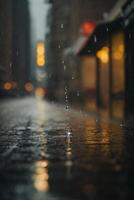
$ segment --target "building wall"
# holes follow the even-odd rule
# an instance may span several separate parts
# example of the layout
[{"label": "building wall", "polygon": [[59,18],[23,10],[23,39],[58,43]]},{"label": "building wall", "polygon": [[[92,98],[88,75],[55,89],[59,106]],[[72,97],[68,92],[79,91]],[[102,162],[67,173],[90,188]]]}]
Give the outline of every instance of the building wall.
[{"label": "building wall", "polygon": [[12,64],[12,1],[10,0],[5,0],[7,1],[1,0],[0,3],[0,83],[2,88],[3,83],[7,81],[11,80],[12,68],[11,70]]},{"label": "building wall", "polygon": [[114,95],[122,94],[124,93],[125,79],[125,68],[124,63],[125,59],[124,48],[125,50],[124,43],[124,33],[122,32],[118,32],[120,33],[115,34],[112,39],[112,60],[113,66],[112,70],[113,74],[113,78],[112,83],[113,83],[112,92]]},{"label": "building wall", "polygon": [[132,23],[130,26],[126,28],[125,33],[125,38],[126,50],[125,65],[126,81],[126,86],[125,84],[126,92],[126,112],[129,113],[134,114],[134,105],[133,107],[134,99],[134,26]]},{"label": "building wall", "polygon": [[67,45],[68,42],[67,37],[68,39],[69,21],[70,1],[62,0],[58,0],[60,1],[53,1],[53,6],[51,10],[51,17],[52,19],[50,37],[49,36],[50,41],[50,48],[48,54],[50,60],[48,64],[48,86],[49,94],[50,98],[55,99],[56,97],[59,101],[64,99],[64,89],[65,85],[64,74],[64,65],[65,65],[63,57],[63,52]]},{"label": "building wall", "polygon": [[96,1],[82,0],[72,0],[74,1],[68,0],[69,1],[63,0],[59,0],[57,1],[53,1],[53,5],[51,13],[52,20],[50,37],[51,45],[51,62],[48,66],[49,74],[49,84],[48,82],[49,92],[50,96],[54,96],[60,100],[63,100],[65,95],[64,90],[65,86],[67,86],[71,93],[77,93],[77,91],[80,87],[80,64],[77,58],[71,57],[73,56],[68,57],[64,57],[64,53],[65,49],[74,45],[80,35],[80,28],[82,23],[86,21],[91,20],[97,22],[103,19],[104,12],[108,12],[112,7],[116,1],[111,0],[107,2],[106,0],[100,1],[94,0]]},{"label": "building wall", "polygon": [[125,87],[125,101],[126,114],[129,115],[129,114],[134,115],[134,108],[133,104],[134,100],[134,5],[134,1],[132,0],[127,0],[126,4],[124,5],[122,9],[124,21],[125,39],[125,72],[126,76]]},{"label": "building wall", "polygon": [[[30,68],[29,59],[30,61],[29,40],[29,20],[28,1],[26,0],[22,1],[20,0],[1,0],[0,3],[0,87],[2,94],[2,95],[13,94],[12,92],[16,87],[17,86],[19,90],[20,88],[24,87],[24,83],[29,80]],[[8,84],[6,88],[5,84]]]},{"label": "building wall", "polygon": [[24,86],[25,83],[29,81],[30,77],[30,33],[30,23],[29,18],[28,1],[26,0],[20,1],[22,0],[13,0],[13,29],[12,44],[12,48],[13,70],[13,79],[16,83],[17,81],[18,89],[23,90]]}]

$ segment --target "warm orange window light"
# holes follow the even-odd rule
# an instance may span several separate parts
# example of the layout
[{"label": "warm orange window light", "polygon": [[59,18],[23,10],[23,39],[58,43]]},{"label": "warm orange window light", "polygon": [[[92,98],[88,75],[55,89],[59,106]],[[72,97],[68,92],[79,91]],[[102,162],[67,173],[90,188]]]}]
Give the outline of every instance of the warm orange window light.
[{"label": "warm orange window light", "polygon": [[4,90],[7,90],[8,91],[12,89],[12,84],[9,82],[4,83],[4,87],[3,85]]},{"label": "warm orange window light", "polygon": [[29,82],[30,83],[26,83],[25,86],[24,86],[26,91],[28,92],[32,92],[33,88],[33,85]]},{"label": "warm orange window light", "polygon": [[98,51],[96,55],[98,59],[99,58],[100,59],[102,63],[107,64],[109,61],[109,48],[107,47],[103,47],[102,49]]},{"label": "warm orange window light", "polygon": [[44,42],[38,42],[36,48],[36,63],[38,67],[43,67],[45,64],[45,47]]},{"label": "warm orange window light", "polygon": [[115,60],[121,60],[123,58],[124,52],[124,46],[125,45],[121,44],[117,46],[115,50],[114,48],[113,56]]}]

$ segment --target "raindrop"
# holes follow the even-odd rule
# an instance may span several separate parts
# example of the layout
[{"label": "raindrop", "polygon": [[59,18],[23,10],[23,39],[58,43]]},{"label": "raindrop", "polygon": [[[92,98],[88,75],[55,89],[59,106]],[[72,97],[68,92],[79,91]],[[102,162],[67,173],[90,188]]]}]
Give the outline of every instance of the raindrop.
[{"label": "raindrop", "polygon": [[12,68],[12,63],[10,63],[10,68]]},{"label": "raindrop", "polygon": [[69,137],[71,135],[71,131],[68,131],[67,134]]},{"label": "raindrop", "polygon": [[58,46],[59,50],[61,47],[59,44]]},{"label": "raindrop", "polygon": [[77,96],[80,96],[80,92],[78,90],[77,92]]},{"label": "raindrop", "polygon": [[67,92],[67,87],[65,87],[65,95]]},{"label": "raindrop", "polygon": [[62,23],[60,27],[61,27],[62,30],[64,27],[64,25]]},{"label": "raindrop", "polygon": [[67,91],[67,86],[65,86],[65,91]]},{"label": "raindrop", "polygon": [[109,32],[109,28],[108,27],[106,28],[107,32]]},{"label": "raindrop", "polygon": [[64,64],[64,70],[66,70],[66,66]]},{"label": "raindrop", "polygon": [[[68,112],[69,108],[69,107],[66,103],[66,109]],[[68,101],[65,102],[68,103]]]},{"label": "raindrop", "polygon": [[98,37],[94,36],[94,42],[97,42],[97,38]]},{"label": "raindrop", "polygon": [[19,51],[17,49],[16,53],[17,57],[19,55]]}]

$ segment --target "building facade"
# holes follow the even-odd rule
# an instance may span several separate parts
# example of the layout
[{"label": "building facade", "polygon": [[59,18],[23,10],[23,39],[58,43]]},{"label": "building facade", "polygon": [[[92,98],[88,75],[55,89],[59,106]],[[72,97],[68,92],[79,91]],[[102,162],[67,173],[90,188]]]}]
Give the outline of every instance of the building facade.
[{"label": "building facade", "polygon": [[16,0],[8,1],[1,0],[0,3],[0,73],[0,91],[1,96],[7,96],[19,94],[24,92],[24,87],[25,83],[29,81],[30,75],[30,52],[29,47],[30,45],[29,34],[30,29],[29,18],[28,0],[20,1]]},{"label": "building facade", "polygon": [[9,0],[6,1],[2,0],[0,2],[0,92],[2,96],[3,92],[2,88],[4,87],[4,83],[11,80],[12,76],[12,69],[11,71],[12,63],[12,2]]},{"label": "building facade", "polygon": [[81,82],[80,78],[81,70],[81,63],[80,59],[75,57],[72,53],[73,48],[69,48],[74,46],[78,39],[81,35],[81,27],[83,23],[87,21],[91,21],[95,22],[95,23],[104,19],[104,15],[110,11],[116,1],[108,1],[110,2],[104,1],[90,1],[86,0],[84,1],[80,0],[68,1],[58,0],[60,1],[52,1],[51,19],[52,23],[51,22],[50,43],[51,48],[48,54],[50,55],[49,60],[52,60],[48,64],[48,71],[49,69],[48,77],[49,75],[48,86],[49,95],[58,100],[63,101],[65,97],[65,87],[68,91],[68,95],[71,100],[76,99],[76,100],[81,99],[82,95],[80,94],[82,90]]},{"label": "building facade", "polygon": [[[100,107],[108,111],[111,117],[118,119],[122,119],[129,114],[134,114],[133,108],[133,104],[134,98],[133,99],[134,89],[133,65],[134,61],[133,53],[134,31],[133,33],[134,27],[134,1],[131,0],[126,2],[120,9],[121,12],[112,21],[106,22],[98,25],[86,44],[83,49],[82,48],[80,54],[83,58],[81,59],[90,59],[93,55],[96,60],[94,64],[94,69],[97,71],[94,74],[94,78],[96,81],[96,98],[95,96],[96,102],[96,107]],[[90,69],[87,75],[91,81],[93,74]],[[91,63],[87,66],[91,67]],[[91,84],[89,82],[89,87]]]}]

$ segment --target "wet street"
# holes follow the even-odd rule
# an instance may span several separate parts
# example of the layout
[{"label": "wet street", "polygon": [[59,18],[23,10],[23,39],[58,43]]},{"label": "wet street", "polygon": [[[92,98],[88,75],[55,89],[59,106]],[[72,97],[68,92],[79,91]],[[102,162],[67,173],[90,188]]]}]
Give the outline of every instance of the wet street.
[{"label": "wet street", "polygon": [[133,171],[134,155],[134,133],[133,128],[127,127],[121,124],[104,120],[92,114],[74,110],[66,110],[65,106],[58,105],[46,102],[44,100],[31,98],[14,100],[1,100],[0,107],[0,180],[0,200],[54,200],[92,199],[112,200],[114,199],[123,200],[134,199],[133,191],[134,175]]}]

